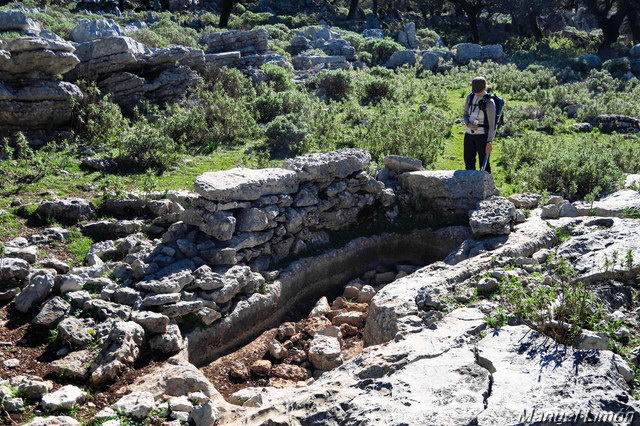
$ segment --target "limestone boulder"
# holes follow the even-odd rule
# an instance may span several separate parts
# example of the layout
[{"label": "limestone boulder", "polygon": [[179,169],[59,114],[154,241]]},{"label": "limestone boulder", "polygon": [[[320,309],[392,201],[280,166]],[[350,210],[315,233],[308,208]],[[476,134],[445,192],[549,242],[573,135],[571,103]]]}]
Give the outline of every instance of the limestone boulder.
[{"label": "limestone boulder", "polygon": [[18,38],[2,40],[0,47],[3,52],[0,56],[0,75],[6,75],[6,79],[31,78],[46,76],[54,76],[68,72],[81,62],[74,53],[75,49],[72,44],[64,41],[55,41],[37,37]]},{"label": "limestone boulder", "polygon": [[480,202],[479,207],[471,212],[469,223],[473,233],[479,235],[500,235],[509,234],[516,218],[516,208],[512,202],[503,197],[494,196]]},{"label": "limestone boulder", "polygon": [[406,65],[411,66],[415,65],[416,61],[416,55],[415,51],[411,50],[402,50],[393,53],[387,61],[385,65],[388,68],[395,69]]},{"label": "limestone boulder", "polygon": [[580,201],[573,204],[577,211],[578,215],[583,216],[589,215],[607,217],[624,217],[626,212],[640,210],[640,192],[633,190],[621,190],[608,195],[593,202],[593,205],[585,201]]},{"label": "limestone boulder", "polygon": [[415,171],[401,174],[398,178],[399,185],[427,209],[432,209],[437,211],[458,214],[465,214],[470,210],[476,208],[479,202],[494,195],[500,195],[490,174],[478,171]]},{"label": "limestone boulder", "polygon": [[309,348],[308,356],[315,368],[321,370],[330,370],[342,364],[343,360],[341,352],[341,348],[339,340],[335,337],[318,334],[313,338]]},{"label": "limestone boulder", "polygon": [[25,313],[34,308],[50,295],[54,287],[55,279],[53,275],[49,274],[33,276],[30,281],[30,284],[21,291],[15,298],[15,306],[18,311]]},{"label": "limestone boulder", "polygon": [[283,165],[283,168],[296,172],[300,182],[313,181],[326,181],[345,178],[366,168],[371,161],[371,157],[368,151],[360,149],[347,148],[331,152],[306,155],[286,160]]},{"label": "limestone boulder", "polygon": [[110,407],[119,414],[138,419],[143,419],[147,417],[156,406],[154,398],[152,394],[148,392],[136,392],[124,396]]},{"label": "limestone boulder", "polygon": [[43,305],[40,311],[31,323],[48,327],[55,326],[69,314],[71,310],[71,305],[59,296],[54,296]]},{"label": "limestone boulder", "polygon": [[265,195],[278,194],[286,194],[296,192],[298,188],[298,178],[293,171],[281,169],[258,169],[235,168],[230,170],[215,172],[208,172],[201,175],[196,179],[195,186],[196,192],[205,199],[219,202],[232,201],[245,201],[256,200]]},{"label": "limestone boulder", "polygon": [[71,31],[70,36],[73,41],[78,43],[82,43],[105,37],[125,36],[123,29],[112,19],[102,19],[94,20],[82,19]]},{"label": "limestone boulder", "polygon": [[41,402],[43,407],[49,412],[73,409],[83,402],[87,397],[87,393],[76,386],[72,385],[67,385],[62,387],[54,392],[44,395]]},{"label": "limestone boulder", "polygon": [[95,206],[89,201],[78,198],[69,198],[67,199],[44,201],[38,206],[37,213],[42,217],[49,218],[57,220],[70,222],[88,219],[95,215]]},{"label": "limestone boulder", "polygon": [[0,32],[9,31],[40,31],[40,26],[36,22],[29,17],[21,10],[4,10],[0,12]]}]

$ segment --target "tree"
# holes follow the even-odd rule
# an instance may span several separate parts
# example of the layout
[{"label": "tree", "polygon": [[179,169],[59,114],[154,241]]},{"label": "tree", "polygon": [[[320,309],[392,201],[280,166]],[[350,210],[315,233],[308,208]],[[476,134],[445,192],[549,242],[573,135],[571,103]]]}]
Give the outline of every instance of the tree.
[{"label": "tree", "polygon": [[223,2],[219,25],[221,28],[225,28],[229,25],[228,24],[232,10],[236,0],[223,0]]},{"label": "tree", "polygon": [[616,42],[620,34],[620,27],[628,12],[628,9],[632,8],[628,0],[587,0],[583,2],[587,8],[595,17],[599,27],[603,32],[603,42],[600,50],[610,47],[612,43]]},{"label": "tree", "polygon": [[640,43],[640,10],[636,7],[632,7],[631,3],[634,0],[626,0],[627,16],[627,21],[629,26],[631,30],[632,36],[635,43]]},{"label": "tree", "polygon": [[348,14],[347,19],[355,19],[355,18],[357,14],[357,10],[359,5],[359,0],[350,0],[350,6]]},{"label": "tree", "polygon": [[461,9],[467,17],[472,35],[472,41],[479,44],[480,38],[478,23],[479,17],[483,10],[494,3],[501,0],[448,0],[452,5]]}]

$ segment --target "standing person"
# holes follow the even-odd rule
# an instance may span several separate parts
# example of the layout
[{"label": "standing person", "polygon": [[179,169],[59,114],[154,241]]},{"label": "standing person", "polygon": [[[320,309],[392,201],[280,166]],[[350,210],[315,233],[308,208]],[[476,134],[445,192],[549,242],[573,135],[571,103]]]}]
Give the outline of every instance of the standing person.
[{"label": "standing person", "polygon": [[[466,170],[476,170],[476,156],[479,161],[480,169],[486,156],[490,154],[492,150],[492,143],[494,139],[496,131],[496,106],[494,100],[490,98],[487,93],[489,89],[485,77],[475,77],[471,83],[472,89],[472,93],[466,98],[464,109],[464,121],[467,127],[464,139],[464,158]],[[488,161],[485,171],[491,174],[491,167]]]}]

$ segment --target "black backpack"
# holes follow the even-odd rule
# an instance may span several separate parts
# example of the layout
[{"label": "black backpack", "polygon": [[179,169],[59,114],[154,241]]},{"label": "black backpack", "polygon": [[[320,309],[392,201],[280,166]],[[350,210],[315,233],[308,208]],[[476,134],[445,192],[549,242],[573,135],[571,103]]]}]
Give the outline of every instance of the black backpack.
[{"label": "black backpack", "polygon": [[[503,110],[505,102],[503,98],[495,94],[487,93],[483,97],[478,103],[478,107],[485,113],[484,127],[488,128],[488,124],[486,118],[486,104],[488,100],[492,99],[494,102],[496,107],[495,122],[495,129],[504,124],[504,119]],[[472,92],[469,96],[468,101],[470,106],[474,95]]]}]

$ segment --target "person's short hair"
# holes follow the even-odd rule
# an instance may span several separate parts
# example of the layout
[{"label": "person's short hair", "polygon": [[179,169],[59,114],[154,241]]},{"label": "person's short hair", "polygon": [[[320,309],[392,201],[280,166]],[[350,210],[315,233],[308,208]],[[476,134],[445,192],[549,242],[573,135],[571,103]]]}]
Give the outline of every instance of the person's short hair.
[{"label": "person's short hair", "polygon": [[485,77],[479,76],[473,79],[471,84],[473,93],[481,93],[487,89],[487,81]]}]

